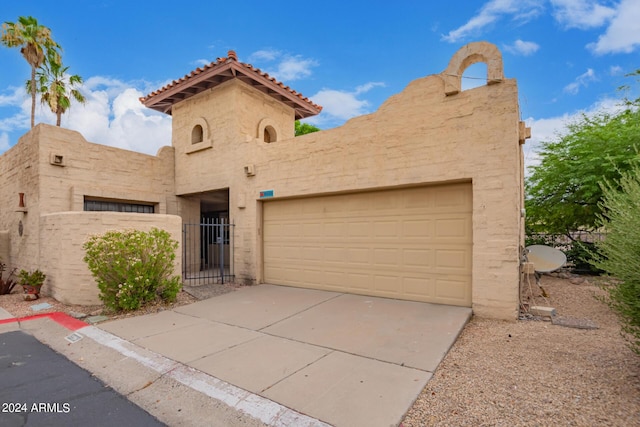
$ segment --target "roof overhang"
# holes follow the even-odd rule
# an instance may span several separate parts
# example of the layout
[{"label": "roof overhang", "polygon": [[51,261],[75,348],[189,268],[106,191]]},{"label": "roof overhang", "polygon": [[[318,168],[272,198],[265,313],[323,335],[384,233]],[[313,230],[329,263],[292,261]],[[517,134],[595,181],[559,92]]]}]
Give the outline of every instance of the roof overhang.
[{"label": "roof overhang", "polygon": [[228,58],[220,58],[215,62],[195,70],[189,74],[142,98],[139,100],[147,107],[171,115],[173,105],[209,89],[213,88],[232,79],[237,79],[252,86],[258,90],[294,109],[296,119],[301,119],[319,114],[323,107],[321,107],[272,77],[249,64],[238,62],[234,52],[230,50]]}]

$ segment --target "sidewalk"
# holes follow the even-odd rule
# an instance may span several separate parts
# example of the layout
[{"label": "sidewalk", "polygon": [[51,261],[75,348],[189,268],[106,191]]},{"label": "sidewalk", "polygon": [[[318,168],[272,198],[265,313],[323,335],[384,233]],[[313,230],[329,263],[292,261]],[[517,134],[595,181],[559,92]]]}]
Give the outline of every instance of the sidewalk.
[{"label": "sidewalk", "polygon": [[[65,357],[113,388],[118,393],[165,424],[171,426],[232,426],[321,426],[326,425],[263,399],[190,368],[120,339],[95,327],[73,319],[61,312],[21,319],[19,323],[8,313],[0,307],[0,337],[6,333],[21,331],[34,337],[39,341]],[[243,409],[254,410],[265,422],[246,414]],[[83,337],[73,344],[67,340],[75,332]],[[65,419],[66,414],[59,414],[63,425],[72,425],[71,418]],[[85,406],[75,409],[77,414],[90,411]],[[25,425],[40,426],[53,424],[39,424],[35,421]],[[120,423],[119,426],[138,426],[134,423]],[[42,403],[55,402],[55,395]],[[9,392],[9,399],[20,398]]]}]

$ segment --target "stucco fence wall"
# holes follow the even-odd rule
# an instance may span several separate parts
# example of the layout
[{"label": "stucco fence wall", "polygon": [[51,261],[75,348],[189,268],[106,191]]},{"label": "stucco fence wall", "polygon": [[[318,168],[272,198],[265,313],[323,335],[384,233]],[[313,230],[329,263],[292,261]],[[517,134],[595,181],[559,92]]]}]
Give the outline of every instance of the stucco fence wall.
[{"label": "stucco fence wall", "polygon": [[169,232],[172,238],[179,242],[174,267],[174,275],[181,275],[182,255],[182,218],[173,215],[107,212],[59,212],[40,216],[40,233],[39,237],[40,263],[38,268],[48,276],[42,290],[43,294],[52,296],[57,300],[67,304],[90,305],[101,304],[98,287],[83,259],[85,255],[83,245],[90,235],[103,233],[110,230],[119,230],[132,229],[147,231],[155,227]]}]

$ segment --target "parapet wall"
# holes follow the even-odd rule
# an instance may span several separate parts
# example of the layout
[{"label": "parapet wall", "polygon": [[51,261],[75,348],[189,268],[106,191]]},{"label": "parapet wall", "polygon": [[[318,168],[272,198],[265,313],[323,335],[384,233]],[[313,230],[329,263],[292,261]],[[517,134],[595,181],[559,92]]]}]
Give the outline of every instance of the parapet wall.
[{"label": "parapet wall", "polygon": [[101,304],[97,285],[83,260],[85,253],[83,245],[90,235],[103,233],[110,230],[118,230],[133,229],[147,231],[155,227],[169,232],[174,240],[181,242],[177,250],[174,274],[181,275],[182,257],[181,235],[182,221],[180,217],[172,215],[105,212],[60,212],[40,216],[40,237],[39,241],[40,257],[40,269],[48,276],[42,290],[43,294],[49,295],[66,304],[89,305]]}]

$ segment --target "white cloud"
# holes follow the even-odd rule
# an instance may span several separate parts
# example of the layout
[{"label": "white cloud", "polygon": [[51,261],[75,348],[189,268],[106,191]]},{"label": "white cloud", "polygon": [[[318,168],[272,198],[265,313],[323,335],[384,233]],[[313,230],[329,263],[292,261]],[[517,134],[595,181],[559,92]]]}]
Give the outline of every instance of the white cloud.
[{"label": "white cloud", "polygon": [[624,74],[622,67],[616,65],[612,65],[609,69],[609,74],[612,76],[620,76]]},{"label": "white cloud", "polygon": [[10,147],[9,139],[9,135],[5,132],[1,133],[0,134],[0,152],[3,152],[9,149]]},{"label": "white cloud", "polygon": [[249,62],[260,61],[264,61],[266,62],[273,61],[281,55],[280,51],[272,49],[263,49],[252,53],[249,57]]},{"label": "white cloud", "polygon": [[101,90],[106,92],[110,96],[115,96],[126,89],[131,86],[129,83],[126,83],[119,80],[107,77],[99,76],[94,76],[86,79],[82,87],[83,90],[90,92]]},{"label": "white cloud", "polygon": [[[312,68],[319,64],[316,60],[304,57],[300,55],[294,55],[286,54],[274,49],[264,49],[252,53],[249,57],[249,62],[266,63],[271,63],[276,62],[275,67],[271,65],[264,67],[266,72],[273,77],[280,81],[285,82],[296,80],[310,76],[312,73]],[[263,66],[257,65],[262,68]]]},{"label": "white cloud", "polygon": [[566,28],[571,28],[586,29],[600,27],[610,20],[616,13],[615,9],[600,4],[596,1],[590,0],[551,0],[554,18],[562,25]]},{"label": "white cloud", "polygon": [[485,29],[499,20],[504,16],[511,16],[512,20],[519,24],[523,24],[538,16],[542,12],[543,6],[542,2],[535,0],[490,0],[481,8],[479,12],[466,23],[460,27],[442,36],[443,40],[453,43],[478,35]]},{"label": "white cloud", "polygon": [[536,42],[525,41],[518,39],[511,45],[505,45],[504,49],[509,52],[516,55],[529,56],[538,51],[540,47]]},{"label": "white cloud", "polygon": [[[366,100],[358,99],[355,92],[348,92],[330,89],[323,89],[311,97],[316,103],[323,106],[322,116],[343,120],[347,120],[353,117],[366,113],[366,108],[369,104]],[[322,118],[318,116],[319,121]]]},{"label": "white cloud", "polygon": [[[79,131],[88,141],[154,155],[160,147],[171,144],[171,120],[170,116],[156,112],[143,106],[138,99],[144,94],[136,88],[128,87],[116,93],[111,91],[111,86],[107,86],[101,90],[90,92],[85,105],[69,112],[68,117],[62,122],[63,126]],[[113,85],[122,89],[122,82],[112,81]]]},{"label": "white cloud", "polygon": [[8,94],[0,94],[0,106],[7,106],[16,105],[20,103],[27,95],[25,87],[9,87],[7,93]]},{"label": "white cloud", "polygon": [[[143,107],[138,98],[144,94],[132,84],[101,76],[90,77],[80,88],[86,100],[85,104],[73,103],[70,108],[62,117],[61,127],[79,131],[87,141],[155,155],[160,147],[171,144],[171,117]],[[0,120],[0,153],[9,146],[8,132],[26,132],[29,128],[31,101],[27,94],[23,93],[22,99],[14,98],[10,106],[18,108],[18,112]],[[55,124],[55,115],[46,107],[38,103],[36,110],[36,123]]]},{"label": "white cloud", "polygon": [[282,82],[295,80],[310,76],[312,73],[311,68],[319,64],[314,60],[301,58],[300,54],[296,56],[286,56],[278,65],[278,69],[269,73]]},{"label": "white cloud", "polygon": [[365,93],[376,87],[385,87],[385,84],[382,82],[368,82],[363,85],[357,86],[355,90],[356,95],[360,94]]},{"label": "white cloud", "polygon": [[617,10],[604,34],[600,36],[597,42],[586,45],[590,50],[598,55],[610,53],[630,53],[640,46],[640,2],[637,0],[622,0],[619,4]]},{"label": "white cloud", "polygon": [[572,95],[576,95],[579,91],[581,87],[587,87],[589,83],[598,80],[593,69],[589,68],[586,72],[580,75],[571,83],[564,87],[563,91]]},{"label": "white cloud", "polygon": [[213,62],[207,59],[202,58],[194,61],[192,63],[198,67],[205,66]]},{"label": "white cloud", "polygon": [[379,82],[369,82],[357,87],[352,91],[343,91],[331,89],[323,89],[311,97],[313,101],[324,107],[320,115],[307,119],[306,121],[313,124],[318,125],[329,123],[342,122],[354,117],[369,113],[369,102],[358,97],[376,87],[383,87],[385,83]]}]

